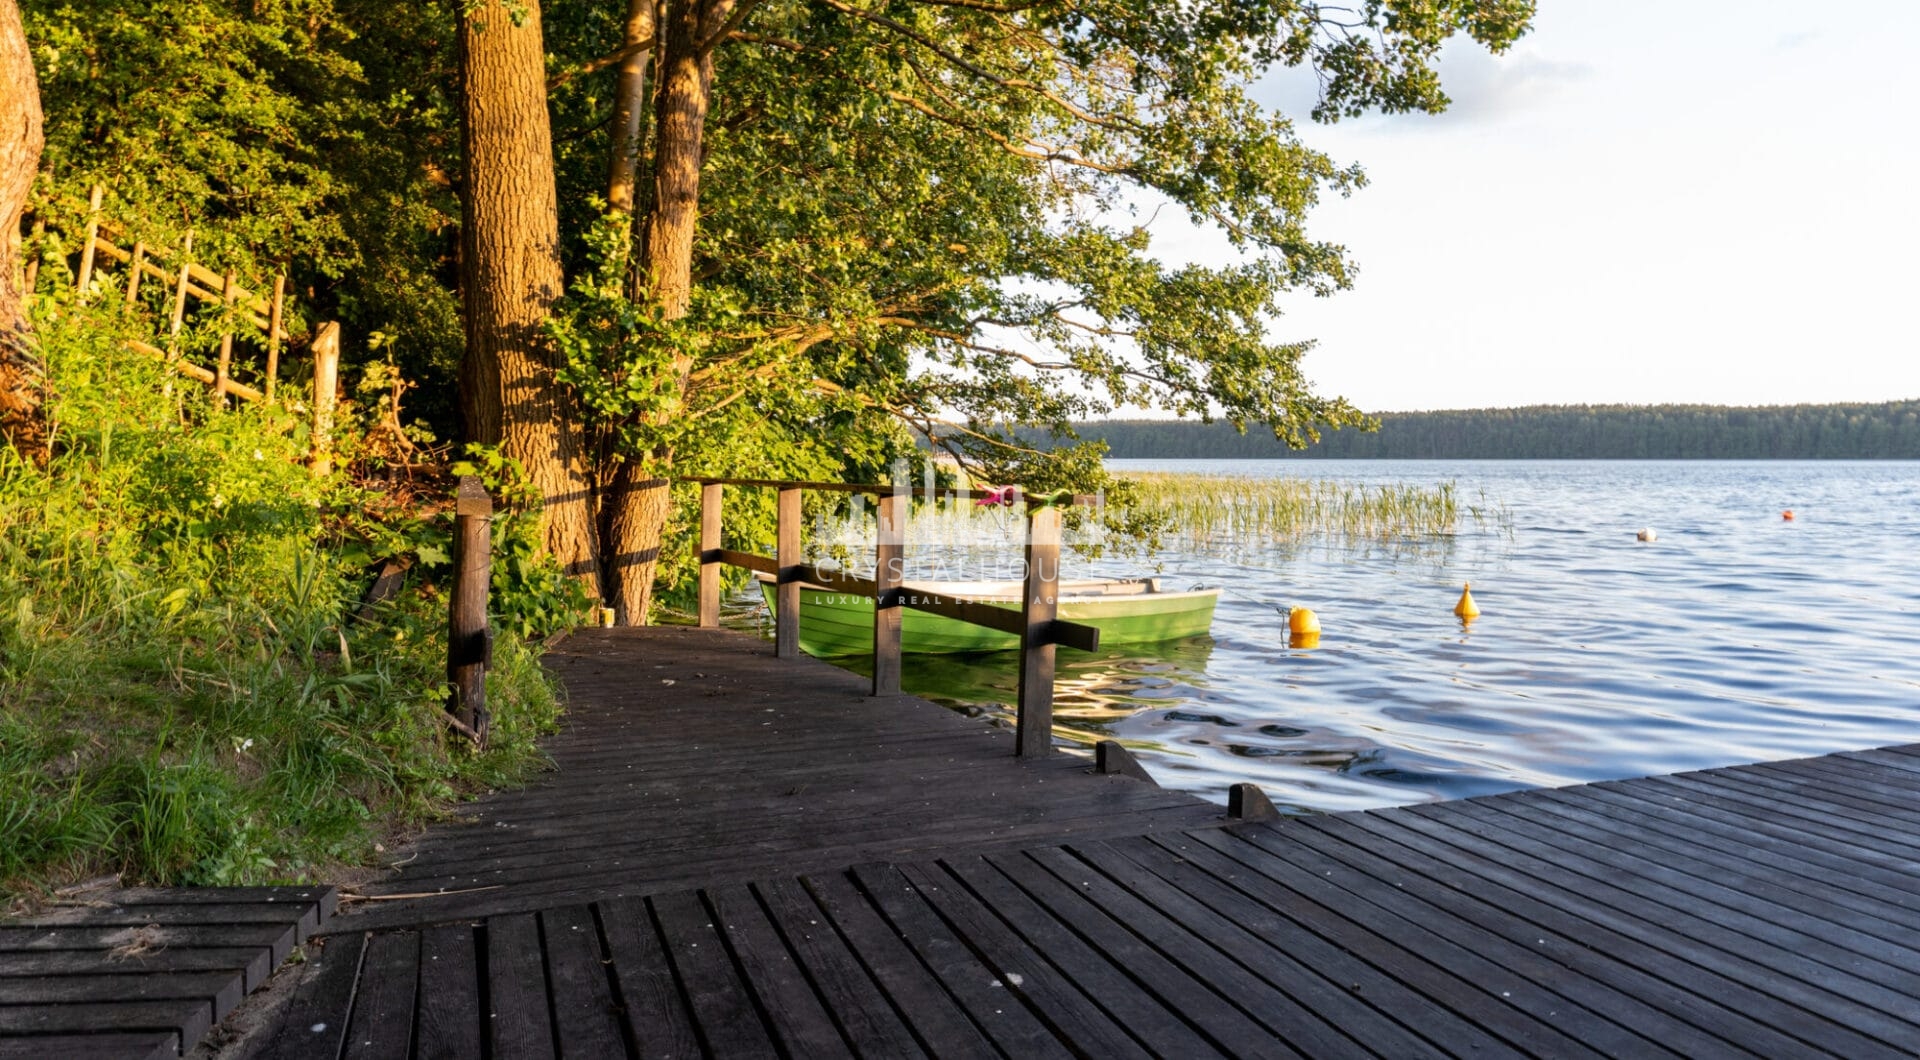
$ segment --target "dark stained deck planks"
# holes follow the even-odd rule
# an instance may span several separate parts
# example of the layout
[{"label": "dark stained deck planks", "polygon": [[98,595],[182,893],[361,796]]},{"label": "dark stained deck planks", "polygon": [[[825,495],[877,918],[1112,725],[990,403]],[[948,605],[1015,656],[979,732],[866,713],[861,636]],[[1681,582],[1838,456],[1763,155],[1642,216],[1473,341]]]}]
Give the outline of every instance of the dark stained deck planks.
[{"label": "dark stained deck planks", "polygon": [[[561,1056],[1008,1056],[1903,1057],[1920,1041],[1920,946],[1909,899],[1920,894],[1920,863],[1897,872],[1871,847],[1851,855],[1845,827],[1781,821],[1767,802],[1701,801],[1676,792],[1742,779],[1748,767],[1397,809],[1067,842],[799,873],[414,927],[333,936],[311,974],[320,1003],[290,1013],[270,1055]],[[375,953],[425,953],[424,939],[453,937],[467,963],[418,971],[470,985],[439,1009],[376,969]],[[1741,851],[1722,834],[1696,848],[1683,840],[1699,822],[1736,819],[1732,806],[1806,840],[1806,861],[1766,842]],[[1920,772],[1889,765],[1872,778],[1887,792],[1920,796]],[[309,1054],[293,1048],[321,1024],[368,1027]],[[363,1043],[412,1041],[410,1054]],[[1787,772],[1811,775],[1814,763],[1785,763]],[[359,992],[340,1002],[357,967]]]},{"label": "dark stained deck planks", "polygon": [[[705,630],[578,633],[551,659],[573,696],[569,727],[551,745],[558,771],[533,787],[482,799],[462,823],[429,830],[356,912],[328,921],[263,1032],[237,1045],[241,1055],[282,1057],[1049,1056],[1911,1057],[1920,1038],[1920,747],[1904,747],[1366,812],[1233,824],[1211,805],[1128,778],[1093,775],[1084,760],[1015,761],[1010,736],[910,697],[868,698],[863,681],[814,661],[776,661],[760,642]],[[44,1024],[32,1055],[172,1055],[184,1032],[152,1036],[141,1021],[184,999],[233,995],[217,967],[273,931],[240,900],[201,894],[197,912],[150,916],[156,933],[202,931],[205,958],[118,1000],[124,1018],[71,1040],[72,1021]],[[0,1007],[88,1005],[106,980],[50,1001],[36,980],[0,975]],[[73,953],[0,926],[0,960],[41,961]],[[54,924],[70,947],[106,946],[111,927]]]},{"label": "dark stained deck planks", "polygon": [[[869,699],[860,680],[811,662],[776,662],[762,644],[706,631],[579,634],[553,661],[574,696],[571,728],[553,743],[558,773],[539,786],[478,803],[470,823],[428,834],[384,892],[450,891],[341,918],[272,1054],[294,1055],[314,1026],[369,1028],[326,1040],[312,1056],[403,1055],[361,1043],[411,1041],[411,1055],[580,1056],[782,1055],[991,1056],[1906,1056],[1920,1040],[1920,748],[1898,748],[1386,810],[1234,825],[1188,798],[1127,779],[1090,776],[1084,761],[1016,762],[1006,736],[911,698]],[[417,987],[399,989],[377,955],[422,953]]]},{"label": "dark stained deck planks", "polygon": [[257,986],[335,911],[335,891],[316,887],[267,887],[259,888],[123,889],[89,892],[35,914],[0,921],[0,1057],[171,1057],[183,1054]]},{"label": "dark stained deck planks", "polygon": [[332,928],[357,931],[522,911],[886,860],[912,861],[956,851],[1008,849],[1062,840],[1224,824],[1219,807],[1128,778],[1094,774],[1087,759],[1060,755],[1036,762],[1013,757],[1013,735],[911,696],[872,697],[865,679],[814,659],[774,659],[771,644],[735,633],[682,627],[577,631],[546,658],[570,695],[567,728],[548,743],[556,771],[527,788],[489,796],[462,810],[464,822],[437,827],[397,855],[398,874],[364,890],[374,896],[433,893],[435,897],[369,902]]}]

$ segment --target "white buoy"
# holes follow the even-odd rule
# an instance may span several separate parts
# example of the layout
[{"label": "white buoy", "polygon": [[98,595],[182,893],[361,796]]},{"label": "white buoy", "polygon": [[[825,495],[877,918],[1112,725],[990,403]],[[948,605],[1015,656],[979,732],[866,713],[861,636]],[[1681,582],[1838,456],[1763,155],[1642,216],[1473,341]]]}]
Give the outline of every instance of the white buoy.
[{"label": "white buoy", "polygon": [[1636,536],[1640,542],[1653,542],[1658,540],[1658,533],[1651,527],[1639,529]]}]

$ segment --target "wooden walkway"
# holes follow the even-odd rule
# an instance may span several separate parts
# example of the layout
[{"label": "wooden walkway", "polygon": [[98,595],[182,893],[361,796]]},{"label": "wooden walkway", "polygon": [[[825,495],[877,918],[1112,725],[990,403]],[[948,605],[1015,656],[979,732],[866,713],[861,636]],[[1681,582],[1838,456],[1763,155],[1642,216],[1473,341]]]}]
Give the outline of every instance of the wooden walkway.
[{"label": "wooden walkway", "polygon": [[1032,1056],[1912,1056],[1920,1039],[1920,746],[1356,813],[1235,824],[1208,804],[1131,779],[1092,775],[1083,760],[1015,761],[1006,736],[913,698],[868,699],[859,680],[815,661],[775,662],[760,642],[723,633],[670,629],[580,633],[553,660],[573,696],[570,728],[553,744],[558,771],[533,788],[482,799],[465,823],[431,830],[373,899],[325,924],[281,1000],[232,1055],[283,1057]]},{"label": "wooden walkway", "polygon": [[1224,824],[1216,805],[1119,776],[1091,776],[1086,760],[1062,755],[1029,762],[1013,757],[1012,735],[915,697],[871,697],[865,679],[815,659],[774,659],[771,644],[732,632],[682,627],[578,631],[547,657],[570,698],[567,729],[547,744],[557,770],[529,788],[492,795],[464,809],[465,823],[439,827],[397,856],[398,875],[365,891],[368,895],[449,894],[388,902],[334,924],[334,930],[366,929],[516,911],[883,860],[917,860],[938,854],[1005,849],[1084,836],[1108,836]]},{"label": "wooden walkway", "polygon": [[261,888],[121,889],[82,893],[37,915],[0,921],[0,1058],[176,1057],[197,1042],[253,990],[335,910],[332,888],[265,887]]}]

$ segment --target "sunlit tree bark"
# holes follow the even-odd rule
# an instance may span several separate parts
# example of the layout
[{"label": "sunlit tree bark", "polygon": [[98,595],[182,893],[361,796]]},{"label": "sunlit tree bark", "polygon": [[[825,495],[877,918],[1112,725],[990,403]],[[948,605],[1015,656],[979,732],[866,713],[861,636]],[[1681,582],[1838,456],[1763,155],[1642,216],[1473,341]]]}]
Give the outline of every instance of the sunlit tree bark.
[{"label": "sunlit tree bark", "polygon": [[[699,210],[700,178],[713,74],[712,48],[737,9],[734,0],[684,0],[669,5],[659,31],[662,41],[652,163],[652,192],[643,232],[639,281],[666,321],[679,320],[687,314],[691,299],[693,250]],[[671,465],[671,453],[626,454],[612,470],[605,495],[603,551],[610,600],[621,623],[642,624],[648,612],[663,529],[671,509],[666,481],[659,476]],[[683,385],[692,362],[682,356],[672,367]]]},{"label": "sunlit tree bark", "polygon": [[43,144],[42,112],[36,74],[16,0],[0,0],[0,438],[34,460],[45,456],[44,426],[41,414],[42,374],[33,346],[20,275],[19,236],[21,214],[36,173]]},{"label": "sunlit tree bark", "polygon": [[583,453],[579,426],[568,392],[555,377],[554,355],[541,330],[563,287],[554,172],[539,5],[531,0],[488,0],[464,19],[460,27],[463,143],[466,162],[462,266],[467,347],[461,373],[461,405],[469,440],[500,446],[503,454],[518,462],[544,499],[543,526],[547,549],[567,571],[598,592],[593,493]]}]

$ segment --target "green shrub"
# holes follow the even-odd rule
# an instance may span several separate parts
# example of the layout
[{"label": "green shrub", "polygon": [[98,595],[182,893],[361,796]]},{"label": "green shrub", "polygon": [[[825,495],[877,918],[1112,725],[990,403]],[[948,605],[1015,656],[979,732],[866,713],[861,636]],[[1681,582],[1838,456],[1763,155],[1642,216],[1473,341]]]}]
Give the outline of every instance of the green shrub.
[{"label": "green shrub", "polygon": [[[314,478],[300,462],[308,443],[297,388],[286,388],[289,407],[215,410],[206,389],[123,347],[117,310],[39,305],[55,457],[41,469],[0,447],[0,899],[33,894],[67,880],[110,871],[143,883],[237,884],[313,879],[337,864],[369,860],[377,843],[431,818],[463,792],[515,781],[542,763],[534,738],[551,728],[560,709],[530,639],[574,621],[572,584],[523,560],[511,573],[513,620],[502,624],[488,687],[496,724],[486,753],[450,739],[443,720],[447,508],[385,491],[368,474]],[[370,559],[405,551],[419,556],[408,591],[355,621]],[[364,473],[373,459],[344,414],[342,448]],[[503,544],[525,529],[524,514],[500,521]],[[446,497],[445,483],[433,483],[416,496]]]}]

